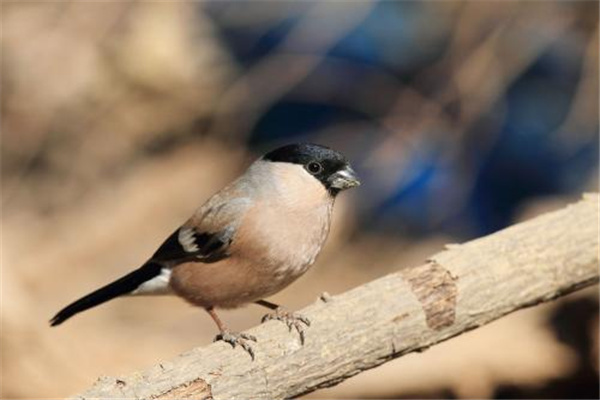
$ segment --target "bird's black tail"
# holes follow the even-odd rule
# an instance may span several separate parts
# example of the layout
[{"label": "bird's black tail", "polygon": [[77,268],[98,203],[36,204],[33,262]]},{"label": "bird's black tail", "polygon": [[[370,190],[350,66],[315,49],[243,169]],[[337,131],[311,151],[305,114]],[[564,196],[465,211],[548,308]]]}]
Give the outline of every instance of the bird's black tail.
[{"label": "bird's black tail", "polygon": [[148,262],[138,269],[103,287],[89,294],[67,306],[56,314],[50,321],[51,326],[55,326],[60,324],[76,314],[101,304],[119,296],[130,293],[136,289],[143,283],[157,276],[161,273],[162,265],[152,262]]}]

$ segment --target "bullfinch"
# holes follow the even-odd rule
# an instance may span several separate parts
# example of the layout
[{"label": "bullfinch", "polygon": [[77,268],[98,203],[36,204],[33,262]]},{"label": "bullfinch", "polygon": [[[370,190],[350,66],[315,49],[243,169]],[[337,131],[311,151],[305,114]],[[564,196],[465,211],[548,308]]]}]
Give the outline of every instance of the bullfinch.
[{"label": "bullfinch", "polygon": [[182,225],[173,232],[141,267],[76,301],[64,308],[51,319],[50,324],[56,326],[78,313],[120,296],[137,295],[176,294],[192,304],[204,308],[216,323],[220,332],[215,339],[242,346],[254,359],[254,354],[248,341],[257,341],[253,336],[230,331],[215,312],[215,308],[234,308],[253,302],[274,311],[262,319],[276,319],[285,322],[290,329],[295,328],[304,342],[304,327],[311,323],[304,317],[263,299],[280,291],[307,271],[321,250],[328,235],[335,198],[341,191],[361,184],[350,164],[342,154],[324,146],[313,144],[291,144],[273,150],[252,163],[242,175],[210,198]]}]

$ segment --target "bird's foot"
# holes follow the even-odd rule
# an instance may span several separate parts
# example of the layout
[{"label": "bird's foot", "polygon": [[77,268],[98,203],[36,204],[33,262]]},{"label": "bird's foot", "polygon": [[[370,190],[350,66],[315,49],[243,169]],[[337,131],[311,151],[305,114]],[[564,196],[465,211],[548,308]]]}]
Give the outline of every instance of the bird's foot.
[{"label": "bird's foot", "polygon": [[300,337],[301,344],[304,344],[305,339],[304,332],[306,327],[310,326],[310,320],[304,316],[300,314],[292,312],[286,310],[279,306],[273,313],[265,315],[262,319],[263,323],[270,320],[278,320],[284,322],[287,326],[290,332],[291,332],[293,328],[297,331]]},{"label": "bird's foot", "polygon": [[227,331],[223,331],[215,337],[214,341],[223,341],[230,344],[234,348],[238,345],[244,349],[251,357],[253,361],[255,358],[255,354],[253,350],[248,341],[252,341],[256,342],[258,340],[253,335],[242,333],[232,332],[225,330]]}]

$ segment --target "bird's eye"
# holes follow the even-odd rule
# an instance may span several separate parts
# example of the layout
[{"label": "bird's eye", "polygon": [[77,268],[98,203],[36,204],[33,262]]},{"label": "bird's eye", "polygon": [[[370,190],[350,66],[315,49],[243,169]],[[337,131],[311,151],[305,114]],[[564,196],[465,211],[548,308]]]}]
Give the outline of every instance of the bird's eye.
[{"label": "bird's eye", "polygon": [[309,162],[306,166],[307,170],[312,174],[314,175],[317,174],[322,171],[322,167],[320,163],[316,162],[312,161],[314,162]]}]

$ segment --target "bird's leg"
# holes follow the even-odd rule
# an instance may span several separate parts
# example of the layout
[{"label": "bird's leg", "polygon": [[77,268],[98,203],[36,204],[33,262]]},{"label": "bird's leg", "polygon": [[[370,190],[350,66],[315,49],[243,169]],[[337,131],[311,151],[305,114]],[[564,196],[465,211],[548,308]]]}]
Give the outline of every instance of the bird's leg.
[{"label": "bird's leg", "polygon": [[300,314],[289,311],[278,305],[265,300],[259,300],[254,303],[270,309],[274,311],[274,313],[266,314],[262,319],[263,323],[269,320],[278,320],[285,323],[290,331],[295,328],[299,335],[301,343],[304,344],[304,334],[305,326],[310,326],[310,322],[308,318]]},{"label": "bird's leg", "polygon": [[215,338],[214,341],[218,341],[220,340],[230,344],[234,348],[238,345],[248,352],[253,361],[255,359],[255,355],[253,350],[247,341],[257,341],[256,337],[248,334],[243,333],[231,332],[225,325],[218,316],[215,311],[213,307],[209,307],[211,308],[206,308],[206,310],[215,322],[220,332]]}]

